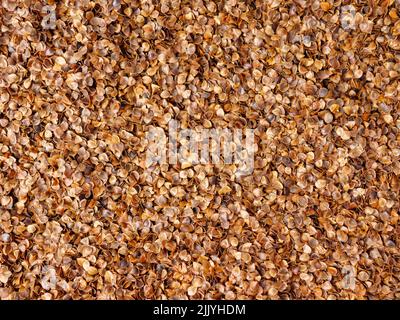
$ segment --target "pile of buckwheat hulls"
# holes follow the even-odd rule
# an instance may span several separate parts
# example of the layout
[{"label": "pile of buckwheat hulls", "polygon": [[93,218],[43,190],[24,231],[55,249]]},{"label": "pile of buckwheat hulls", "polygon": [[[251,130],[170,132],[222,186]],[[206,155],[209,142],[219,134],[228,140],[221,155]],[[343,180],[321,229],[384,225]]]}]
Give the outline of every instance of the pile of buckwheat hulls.
[{"label": "pile of buckwheat hulls", "polygon": [[[232,0],[60,1],[2,0],[0,4],[0,299],[400,299],[400,227],[399,223],[400,157],[399,77],[400,73],[400,1],[380,1]],[[247,176],[236,177],[237,164],[155,164],[149,169],[146,163],[147,133],[154,126],[167,131],[170,120],[177,120],[182,128],[226,128],[255,129],[254,171]]]}]

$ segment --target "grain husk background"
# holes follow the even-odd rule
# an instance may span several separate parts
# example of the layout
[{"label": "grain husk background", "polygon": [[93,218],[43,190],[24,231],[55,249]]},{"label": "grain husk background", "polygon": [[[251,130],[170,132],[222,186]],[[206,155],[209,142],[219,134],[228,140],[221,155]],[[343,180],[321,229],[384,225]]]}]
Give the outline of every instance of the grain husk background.
[{"label": "grain husk background", "polygon": [[[0,0],[0,299],[399,299],[399,219],[400,129],[399,104],[400,40],[399,1],[226,0],[66,1]],[[170,119],[178,120],[182,128],[228,128],[255,129],[255,169],[249,176],[235,177],[236,164],[163,165],[146,166],[147,133],[153,126],[167,130]]]}]

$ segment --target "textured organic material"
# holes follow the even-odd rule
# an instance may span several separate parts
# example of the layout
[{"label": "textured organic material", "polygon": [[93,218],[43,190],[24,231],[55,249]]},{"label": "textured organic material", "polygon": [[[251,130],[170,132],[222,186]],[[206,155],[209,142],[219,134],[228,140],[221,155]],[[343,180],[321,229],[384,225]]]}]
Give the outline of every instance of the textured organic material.
[{"label": "textured organic material", "polygon": [[[400,2],[396,0],[373,1],[309,0],[123,0],[71,1],[0,0],[0,299],[400,299],[400,227],[399,223],[400,155],[399,79],[400,75]],[[179,122],[180,129],[254,129],[254,150],[254,168],[250,174],[237,176],[238,164],[221,159],[220,163],[193,163],[191,153],[183,163],[154,163],[145,158],[150,145],[146,135],[152,128],[161,128],[166,134],[171,120]],[[186,146],[186,137],[176,142]],[[237,151],[237,142],[228,146]]]}]

